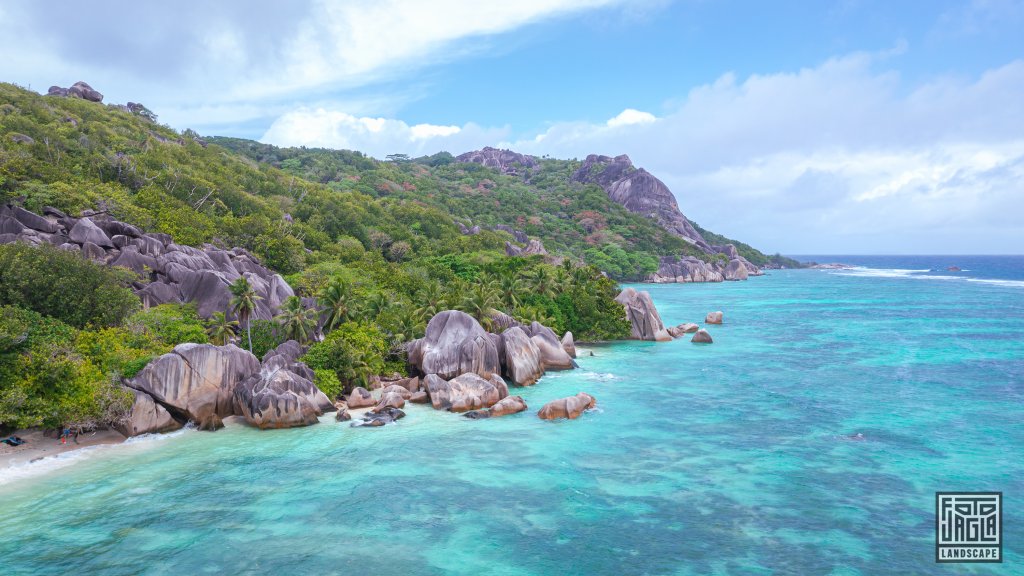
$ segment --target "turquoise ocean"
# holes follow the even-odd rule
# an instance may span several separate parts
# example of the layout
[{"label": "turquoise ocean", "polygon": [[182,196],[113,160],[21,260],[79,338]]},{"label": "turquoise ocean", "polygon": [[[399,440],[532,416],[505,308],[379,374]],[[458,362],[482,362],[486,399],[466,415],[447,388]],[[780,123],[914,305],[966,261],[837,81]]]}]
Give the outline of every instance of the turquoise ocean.
[{"label": "turquoise ocean", "polygon": [[[726,324],[709,328],[715,344],[631,342],[581,346],[580,370],[549,374],[533,387],[518,390],[531,410],[511,417],[477,421],[415,405],[398,425],[360,430],[327,418],[312,428],[263,432],[237,425],[212,434],[189,430],[81,451],[0,472],[0,574],[553,574],[1024,574],[1024,257],[818,257],[805,258],[857,264],[853,270],[782,270],[740,283],[636,286],[650,291],[666,323],[701,322],[708,311],[723,310]],[[1003,491],[1004,565],[935,564],[935,491]],[[599,408],[574,421],[541,422],[534,414],[545,402],[581,391],[595,395]]]}]

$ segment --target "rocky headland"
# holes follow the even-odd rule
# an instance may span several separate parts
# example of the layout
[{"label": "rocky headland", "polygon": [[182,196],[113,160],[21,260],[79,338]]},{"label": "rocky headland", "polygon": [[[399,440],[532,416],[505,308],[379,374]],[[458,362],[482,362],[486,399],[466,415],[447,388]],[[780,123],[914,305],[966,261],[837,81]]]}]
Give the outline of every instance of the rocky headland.
[{"label": "rocky headland", "polygon": [[[743,257],[733,244],[710,245],[681,211],[675,196],[662,181],[642,168],[635,167],[627,155],[612,157],[593,154],[587,157],[571,177],[573,183],[598,185],[607,193],[610,199],[632,212],[653,220],[663,229],[687,242],[706,258],[699,258],[691,255],[661,254],[658,270],[646,278],[647,282],[658,283],[716,282],[745,280],[750,276],[763,275],[761,268]],[[540,158],[500,149],[487,147],[455,157],[457,161],[481,164],[509,175],[528,177],[531,171],[539,166]],[[525,249],[508,244],[506,249],[510,255],[546,254],[542,246],[532,241]]]}]

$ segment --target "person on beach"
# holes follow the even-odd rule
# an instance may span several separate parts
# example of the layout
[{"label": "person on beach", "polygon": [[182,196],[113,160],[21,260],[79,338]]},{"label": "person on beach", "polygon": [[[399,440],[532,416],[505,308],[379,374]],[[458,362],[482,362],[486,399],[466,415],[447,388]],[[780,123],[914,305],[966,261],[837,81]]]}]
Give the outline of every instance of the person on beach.
[{"label": "person on beach", "polygon": [[79,444],[78,438],[82,430],[81,427],[76,427],[73,435],[73,439],[75,444]]},{"label": "person on beach", "polygon": [[68,437],[70,436],[71,432],[69,428],[63,427],[62,426],[62,431],[60,439],[61,439],[61,443],[62,445],[66,445]]}]

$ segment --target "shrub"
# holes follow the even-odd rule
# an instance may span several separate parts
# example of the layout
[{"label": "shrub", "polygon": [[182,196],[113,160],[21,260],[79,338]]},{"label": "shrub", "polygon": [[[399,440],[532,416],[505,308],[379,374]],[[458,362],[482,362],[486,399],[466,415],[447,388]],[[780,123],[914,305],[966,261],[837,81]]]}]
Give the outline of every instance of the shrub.
[{"label": "shrub", "polygon": [[251,321],[251,327],[252,343],[253,347],[252,352],[257,358],[261,358],[268,352],[287,340],[284,336],[277,323],[269,320],[256,319]]},{"label": "shrub", "polygon": [[209,339],[203,322],[198,315],[195,304],[179,304],[167,303],[138,312],[130,317],[127,322],[137,333],[149,333],[170,348],[182,343],[208,343]]},{"label": "shrub", "polygon": [[100,327],[119,325],[140,306],[139,300],[127,286],[134,276],[130,272],[93,263],[77,254],[61,250],[47,244],[34,247],[19,243],[0,245],[0,305],[10,305],[28,309],[55,318],[75,327],[82,328],[90,325]]},{"label": "shrub", "polygon": [[341,396],[344,390],[344,386],[338,378],[334,371],[327,369],[316,369],[314,372],[314,382],[319,389],[333,401]]},{"label": "shrub", "polygon": [[324,341],[314,344],[304,356],[302,360],[315,370],[332,370],[346,389],[366,384],[370,375],[383,373],[385,368],[384,359],[390,350],[386,337],[376,325],[362,322],[347,322],[340,325],[327,336]]}]

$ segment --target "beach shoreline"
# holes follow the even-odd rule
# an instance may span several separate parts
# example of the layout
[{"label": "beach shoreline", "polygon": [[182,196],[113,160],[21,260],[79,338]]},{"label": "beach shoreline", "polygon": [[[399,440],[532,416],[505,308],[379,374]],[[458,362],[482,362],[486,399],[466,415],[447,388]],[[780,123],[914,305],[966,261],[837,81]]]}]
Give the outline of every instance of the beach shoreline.
[{"label": "beach shoreline", "polygon": [[45,437],[43,429],[28,429],[16,431],[8,436],[18,436],[27,442],[20,446],[10,446],[5,443],[0,443],[0,475],[3,475],[5,470],[26,464],[93,446],[119,444],[124,442],[128,439],[116,430],[98,430],[94,432],[83,433],[79,435],[77,445],[73,440],[69,439],[66,444],[62,444],[59,438]]}]

